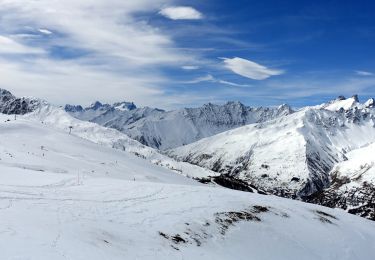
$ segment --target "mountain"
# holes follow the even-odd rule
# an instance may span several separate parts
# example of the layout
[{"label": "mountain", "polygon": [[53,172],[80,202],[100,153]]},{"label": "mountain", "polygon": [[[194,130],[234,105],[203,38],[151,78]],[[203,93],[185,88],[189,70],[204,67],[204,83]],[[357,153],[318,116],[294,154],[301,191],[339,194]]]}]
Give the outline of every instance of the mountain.
[{"label": "mountain", "polygon": [[37,108],[41,103],[42,101],[39,100],[34,98],[26,98],[24,97],[20,98],[16,98],[13,94],[6,90],[0,88],[0,113],[9,114],[13,114],[22,115],[31,112]]},{"label": "mountain", "polygon": [[[348,153],[369,145],[375,142],[375,112],[371,100],[363,104],[358,103],[357,97],[346,99],[341,98],[334,101],[314,107],[307,107],[289,115],[265,122],[245,126],[203,139],[194,143],[167,151],[169,155],[176,159],[198,165],[225,175],[240,179],[269,193],[285,197],[298,198],[305,198],[332,186],[334,175],[332,171],[338,163],[348,160]],[[350,202],[349,206],[356,206]]]},{"label": "mountain", "polygon": [[[6,100],[0,103],[0,107],[9,115],[13,113],[20,114],[24,114],[24,118],[41,123],[59,131],[63,131],[97,144],[121,150],[136,156],[154,164],[168,169],[180,174],[194,178],[199,178],[217,174],[209,170],[186,163],[177,161],[167,156],[162,154],[157,150],[144,145],[122,133],[114,129],[104,127],[94,123],[79,120],[69,115],[65,110],[39,99],[33,98],[16,98],[8,91],[0,89],[0,100]],[[14,105],[20,100],[28,105],[21,109],[13,110]],[[21,110],[26,107],[28,110]],[[9,120],[14,117],[7,117]],[[27,111],[29,113],[22,113]]]},{"label": "mountain", "polygon": [[[173,168],[183,165],[187,173],[207,175],[209,171],[184,163],[177,164],[154,149],[143,145],[118,131],[73,118],[62,109],[44,102],[40,102],[32,111],[16,118],[8,114],[0,114],[0,250],[2,259],[157,259],[264,259],[356,259],[371,260],[375,249],[375,227],[371,221],[348,214],[344,211],[277,197],[237,191],[215,186],[204,185],[183,176]],[[151,160],[169,160],[171,170]]]},{"label": "mountain", "polygon": [[327,188],[308,197],[306,201],[330,207],[342,208],[350,212],[370,219],[375,220],[375,142],[368,145],[349,152],[346,155],[347,160],[338,163],[332,170],[330,174],[331,181],[331,185]]},{"label": "mountain", "polygon": [[132,103],[131,109],[119,109],[118,103],[111,105],[96,102],[83,110],[81,106],[66,105],[65,110],[75,117],[79,119],[97,123],[104,126],[116,129],[124,133],[146,145],[155,148],[163,150],[185,145],[209,136],[231,129],[241,126],[253,123],[262,122],[293,113],[293,110],[287,105],[283,105],[276,108],[265,108],[261,107],[257,108],[248,107],[238,102],[229,102],[223,105],[215,105],[210,103],[197,108],[187,108],[178,110],[168,111],[146,107],[142,108],[138,108]]}]

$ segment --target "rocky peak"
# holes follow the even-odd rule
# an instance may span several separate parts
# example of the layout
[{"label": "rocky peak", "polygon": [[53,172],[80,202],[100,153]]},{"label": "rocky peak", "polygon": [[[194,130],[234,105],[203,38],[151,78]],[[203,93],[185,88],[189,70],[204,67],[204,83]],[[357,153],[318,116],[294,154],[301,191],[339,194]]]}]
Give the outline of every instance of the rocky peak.
[{"label": "rocky peak", "polygon": [[357,94],[356,94],[352,96],[352,98],[355,102],[359,102],[359,99]]},{"label": "rocky peak", "polygon": [[41,101],[37,99],[31,98],[23,98],[25,97],[19,98],[15,97],[12,93],[4,89],[0,89],[0,113],[9,114],[21,114],[21,115],[34,111],[41,103]]},{"label": "rocky peak", "polygon": [[83,111],[83,107],[80,105],[71,105],[67,104],[64,109],[66,110],[64,111],[71,112],[81,112]]},{"label": "rocky peak", "polygon": [[95,101],[95,102],[91,104],[88,108],[91,109],[96,110],[102,107],[103,105],[101,102],[97,101]]}]

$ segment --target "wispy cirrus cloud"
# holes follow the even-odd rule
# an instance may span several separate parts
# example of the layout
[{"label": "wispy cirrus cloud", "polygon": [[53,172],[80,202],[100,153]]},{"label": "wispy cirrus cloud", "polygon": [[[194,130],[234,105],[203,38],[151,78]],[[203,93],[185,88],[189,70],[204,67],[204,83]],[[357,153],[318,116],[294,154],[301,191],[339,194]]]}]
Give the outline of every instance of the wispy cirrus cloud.
[{"label": "wispy cirrus cloud", "polygon": [[284,73],[284,71],[282,70],[271,69],[252,61],[237,57],[233,58],[222,58],[224,61],[224,66],[228,69],[235,73],[244,77],[249,78],[255,80],[263,80],[268,78],[272,76],[280,75]]},{"label": "wispy cirrus cloud", "polygon": [[251,85],[247,84],[241,84],[225,80],[222,80],[217,78],[210,74],[207,74],[207,75],[195,78],[195,79],[187,81],[180,82],[180,83],[185,84],[196,84],[204,82],[217,83],[234,87],[251,87]]},{"label": "wispy cirrus cloud", "polygon": [[189,6],[173,6],[169,7],[166,7],[160,10],[159,13],[160,14],[167,18],[174,20],[198,20],[203,18],[203,14],[194,8]]},{"label": "wispy cirrus cloud", "polygon": [[358,70],[354,72],[356,73],[356,74],[360,76],[371,76],[375,75],[374,73],[366,71]]},{"label": "wispy cirrus cloud", "polygon": [[193,65],[187,65],[180,67],[185,70],[196,70],[200,68],[199,66]]},{"label": "wispy cirrus cloud", "polygon": [[100,97],[110,102],[119,98],[135,100],[143,104],[152,105],[156,96],[161,99],[165,94],[163,87],[169,81],[168,76],[164,75],[161,68],[168,67],[180,67],[195,60],[193,54],[186,55],[185,51],[177,48],[173,37],[136,16],[140,13],[156,14],[162,6],[171,4],[174,0],[144,0],[130,1],[110,0],[106,1],[90,0],[77,1],[73,0],[58,1],[42,0],[37,1],[15,0],[0,0],[0,57],[1,69],[0,86],[20,94],[39,96],[60,104],[67,102],[89,102]]}]

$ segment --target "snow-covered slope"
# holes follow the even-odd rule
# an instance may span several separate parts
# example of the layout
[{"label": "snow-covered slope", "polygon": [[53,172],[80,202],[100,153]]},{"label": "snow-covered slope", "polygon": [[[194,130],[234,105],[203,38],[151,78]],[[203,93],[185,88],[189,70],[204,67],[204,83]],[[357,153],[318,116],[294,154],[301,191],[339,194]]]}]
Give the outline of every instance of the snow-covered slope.
[{"label": "snow-covered slope", "polygon": [[346,154],[347,160],[339,163],[334,167],[330,175],[331,179],[331,186],[328,188],[307,198],[308,201],[331,207],[338,207],[346,209],[350,212],[370,219],[375,220],[375,142],[371,144],[352,151]]},{"label": "snow-covered slope", "polygon": [[25,169],[37,172],[46,172],[66,174],[73,174],[78,178],[88,176],[107,176],[130,180],[137,180],[179,183],[186,183],[185,178],[164,168],[149,163],[143,159],[129,153],[119,151],[108,146],[95,144],[91,141],[70,134],[66,131],[49,126],[46,122],[40,122],[28,118],[29,116],[18,117],[17,120],[13,120],[11,116],[0,115],[0,131],[1,135],[0,148],[0,164],[10,169]]},{"label": "snow-covered slope", "polygon": [[362,104],[359,102],[358,95],[355,95],[350,98],[345,98],[344,96],[340,96],[336,99],[330,102],[329,102],[316,107],[319,108],[324,108],[324,109],[332,111],[347,110],[354,108],[362,109],[369,108],[373,108],[375,103],[373,98],[369,99],[369,100]]},{"label": "snow-covered slope", "polygon": [[[251,258],[258,259],[372,259],[375,248],[375,228],[374,223],[341,211],[285,199],[205,186],[197,185],[182,177],[129,157],[120,151],[108,149],[64,133],[54,133],[41,126],[33,127],[27,122],[25,132],[16,133],[20,123],[0,123],[2,149],[0,167],[0,248],[2,259],[94,259],[247,259]],[[48,161],[47,167],[29,167],[38,162]],[[15,161],[21,160],[27,166],[11,163],[9,150]],[[39,147],[40,143],[45,145],[44,157]],[[122,163],[113,161],[118,157],[122,159]],[[26,133],[31,138],[19,138]],[[94,171],[85,173],[86,168]],[[10,143],[2,143],[7,138]]]},{"label": "snow-covered slope", "polygon": [[345,153],[369,144],[375,141],[375,111],[371,108],[359,109],[355,107],[349,109],[336,112],[320,108],[305,108],[293,114],[262,123],[249,125],[206,138],[192,144],[184,146],[168,151],[170,155],[180,160],[196,164],[221,173],[237,177],[274,194],[291,197],[309,195],[329,186],[329,173],[336,163],[346,159]]},{"label": "snow-covered slope", "polygon": [[[372,259],[375,248],[375,227],[374,223],[338,210],[281,198],[201,185],[172,171],[153,164],[129,153],[127,149],[137,149],[144,152],[155,150],[144,146],[116,131],[72,118],[62,110],[49,105],[40,107],[31,114],[14,118],[10,115],[0,115],[0,245],[1,259],[28,259],[32,260],[63,259],[164,259],[271,259]],[[115,135],[125,150],[110,148]],[[73,126],[71,135],[68,126]]]},{"label": "snow-covered slope", "polygon": [[131,109],[120,109],[118,104],[110,105],[97,102],[89,107],[84,109],[80,106],[76,106],[66,105],[65,110],[78,119],[94,122],[104,126],[116,129],[124,133],[146,145],[163,150],[180,146],[191,143],[200,139],[206,137],[231,129],[251,123],[262,122],[292,113],[292,109],[288,105],[283,105],[277,108],[255,108],[247,107],[238,102],[229,102],[223,105],[215,105],[210,103],[198,108],[188,108],[171,111],[167,111],[145,107],[143,108],[137,108],[132,104]]},{"label": "snow-covered slope", "polygon": [[104,127],[94,123],[79,120],[71,116],[62,109],[48,104],[39,107],[31,113],[24,116],[30,120],[40,122],[54,128],[69,132],[73,135],[107,147],[118,149],[137,156],[152,163],[174,171],[180,174],[190,177],[205,177],[208,175],[216,175],[218,174],[209,170],[186,163],[177,161],[167,156],[162,154],[157,150],[142,144],[137,141],[130,138],[126,135],[114,129]]}]

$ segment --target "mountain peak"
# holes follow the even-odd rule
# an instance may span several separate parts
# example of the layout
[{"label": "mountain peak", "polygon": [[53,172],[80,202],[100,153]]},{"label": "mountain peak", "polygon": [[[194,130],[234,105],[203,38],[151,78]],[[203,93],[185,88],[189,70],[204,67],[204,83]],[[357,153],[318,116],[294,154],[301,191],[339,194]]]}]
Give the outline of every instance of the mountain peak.
[{"label": "mountain peak", "polygon": [[125,111],[133,110],[137,108],[135,104],[132,102],[128,102],[124,101],[122,102],[117,102],[113,104],[113,107],[118,110]]},{"label": "mountain peak", "polygon": [[80,105],[72,105],[68,104],[64,106],[66,107],[64,108],[66,112],[79,112],[83,111],[83,107]]},{"label": "mountain peak", "polygon": [[90,105],[89,108],[92,109],[96,110],[103,106],[103,104],[101,102],[97,101],[96,101]]},{"label": "mountain peak", "polygon": [[364,105],[366,108],[373,108],[375,106],[375,102],[374,98],[371,98],[365,102]]},{"label": "mountain peak", "polygon": [[42,102],[38,99],[32,98],[24,98],[26,97],[19,98],[15,97],[10,91],[3,89],[0,88],[0,113],[9,114],[25,114],[34,111],[41,103]]}]

